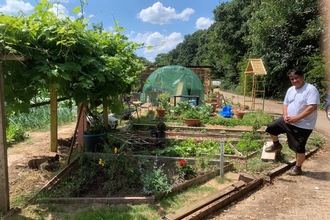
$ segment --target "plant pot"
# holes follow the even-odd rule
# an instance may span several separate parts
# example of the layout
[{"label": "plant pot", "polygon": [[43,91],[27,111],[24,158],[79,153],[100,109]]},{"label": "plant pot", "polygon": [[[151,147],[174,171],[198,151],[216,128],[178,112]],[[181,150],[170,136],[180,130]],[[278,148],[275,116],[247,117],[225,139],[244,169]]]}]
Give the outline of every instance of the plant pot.
[{"label": "plant pot", "polygon": [[234,118],[241,119],[244,117],[245,112],[241,110],[235,110],[234,113]]},{"label": "plant pot", "polygon": [[105,143],[106,137],[106,132],[102,132],[104,133],[96,134],[84,134],[83,137],[85,152],[102,152]]},{"label": "plant pot", "polygon": [[165,111],[167,110],[163,109],[156,109],[156,112],[158,116],[163,117],[165,116]]},{"label": "plant pot", "polygon": [[186,125],[189,126],[195,126],[199,125],[200,121],[200,119],[195,119],[185,118],[183,119]]},{"label": "plant pot", "polygon": [[217,102],[206,102],[206,104],[208,104],[212,106],[213,108],[213,112],[217,111],[216,110],[217,104]]},{"label": "plant pot", "polygon": [[163,131],[158,131],[157,135],[158,133],[158,138],[165,138],[166,137],[166,133]]}]

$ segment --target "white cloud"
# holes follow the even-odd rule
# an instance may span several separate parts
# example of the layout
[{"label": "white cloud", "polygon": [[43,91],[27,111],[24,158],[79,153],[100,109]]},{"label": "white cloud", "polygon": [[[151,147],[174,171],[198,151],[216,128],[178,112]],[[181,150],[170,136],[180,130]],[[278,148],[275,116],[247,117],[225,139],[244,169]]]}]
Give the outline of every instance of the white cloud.
[{"label": "white cloud", "polygon": [[6,4],[4,5],[0,5],[0,11],[4,13],[5,14],[16,14],[21,11],[21,12],[25,13],[34,9],[34,7],[29,3],[24,3],[23,1],[19,0],[6,0]]},{"label": "white cloud", "polygon": [[68,10],[62,5],[60,4],[55,3],[57,4],[54,4],[52,8],[49,9],[50,12],[54,13],[57,17],[62,19],[66,18],[69,14]]},{"label": "white cloud", "polygon": [[[158,32],[149,33],[151,32],[147,33],[138,33],[135,37],[131,36],[129,36],[131,41],[133,41],[139,43],[144,43],[147,47],[142,49],[143,56],[147,58],[148,60],[153,61],[156,55],[162,53],[166,53],[171,50],[175,48],[177,45],[183,41],[183,37],[182,37],[181,33],[174,32],[167,36],[161,34]],[[147,46],[151,46],[153,47],[149,50],[148,50]],[[132,35],[135,32],[131,32]]]},{"label": "white cloud", "polygon": [[171,23],[169,22],[173,19],[179,19],[185,21],[189,20],[190,15],[191,15],[195,12],[192,8],[188,8],[184,9],[181,13],[176,13],[175,9],[170,7],[164,7],[162,3],[158,2],[157,2],[152,5],[152,6],[145,9],[141,10],[137,17],[143,21],[144,22],[149,22],[153,24],[162,24],[160,25]]},{"label": "white cloud", "polygon": [[199,29],[206,29],[210,27],[214,22],[213,20],[208,18],[202,17],[201,17],[197,19],[196,24],[196,28]]}]

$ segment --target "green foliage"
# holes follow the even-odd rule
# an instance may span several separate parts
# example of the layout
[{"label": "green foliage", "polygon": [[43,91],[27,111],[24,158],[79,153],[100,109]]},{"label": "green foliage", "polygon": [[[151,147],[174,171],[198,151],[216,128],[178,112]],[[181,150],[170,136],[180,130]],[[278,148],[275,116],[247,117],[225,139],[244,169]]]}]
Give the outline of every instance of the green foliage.
[{"label": "green foliage", "polygon": [[88,158],[84,156],[80,158],[78,169],[57,185],[49,192],[43,196],[64,197],[82,197],[87,196],[91,189],[96,188],[104,193],[104,196],[108,196],[122,192],[126,193],[137,188],[135,187],[140,185],[142,189],[140,166],[144,166],[142,162],[131,156],[129,152],[123,152],[113,157],[109,157],[105,159],[100,158],[97,160]]},{"label": "green foliage", "polygon": [[[58,96],[71,98],[77,103],[82,103],[91,107],[97,101],[102,101],[103,106],[110,108],[112,112],[119,112],[121,104],[119,94],[129,93],[133,84],[139,83],[139,74],[144,68],[142,61],[137,58],[134,52],[140,45],[129,41],[125,35],[121,34],[123,28],[115,26],[113,32],[107,31],[102,31],[98,28],[92,30],[88,29],[88,22],[83,17],[73,20],[68,17],[63,19],[56,17],[49,9],[53,6],[48,1],[42,0],[35,8],[34,13],[24,16],[0,15],[0,32],[4,34],[0,35],[0,55],[13,54],[25,56],[26,61],[22,63],[15,61],[2,62],[4,73],[6,106],[9,112],[19,109],[24,110],[29,109],[30,100],[37,95],[39,90],[49,90],[51,84],[56,89]],[[76,7],[75,12],[80,9]]]},{"label": "green foliage", "polygon": [[165,122],[161,121],[160,121],[158,122],[157,122],[156,126],[158,131],[163,132],[166,130],[166,126]]},{"label": "green foliage", "polygon": [[[50,113],[49,106],[45,105],[46,106],[42,106],[34,108],[30,108],[28,112],[24,113],[18,112],[9,116],[9,124],[12,123],[17,124],[21,124],[24,130],[32,130],[48,128],[50,124]],[[71,108],[67,106],[61,106],[63,107],[59,107],[57,112],[58,116],[58,124],[62,124],[73,121],[76,117],[77,116],[76,111],[76,110]]]},{"label": "green foliage", "polygon": [[325,143],[325,139],[323,137],[313,134],[312,133],[308,139],[307,144],[307,145],[311,145],[317,147],[323,147],[323,146]]},{"label": "green foliage", "polygon": [[191,108],[187,110],[182,114],[182,118],[193,119],[199,119],[200,117],[200,112],[198,107],[194,107],[196,108]]},{"label": "green foliage", "polygon": [[9,145],[14,143],[17,142],[23,141],[25,138],[25,132],[22,125],[19,123],[15,123],[15,122],[11,120],[7,129],[6,130],[6,136],[7,142]]},{"label": "green foliage", "polygon": [[178,168],[179,176],[183,179],[188,180],[193,178],[197,176],[197,172],[196,174],[194,167],[185,160],[182,159],[177,162],[177,170]]},{"label": "green foliage", "polygon": [[159,108],[165,109],[166,111],[169,110],[170,104],[170,100],[169,102],[170,96],[168,92],[163,92],[165,93],[162,93],[158,95],[158,99],[160,103]]},{"label": "green foliage", "polygon": [[154,165],[151,170],[147,170],[141,177],[141,180],[143,184],[144,190],[147,194],[158,194],[162,192],[166,192],[167,193],[171,191],[172,189],[172,185],[170,184],[166,174],[163,172],[162,167],[163,165],[158,167],[157,165],[157,161],[156,159]]},{"label": "green foliage", "polygon": [[105,129],[103,121],[100,117],[101,116],[94,116],[96,117],[90,116],[90,122],[88,126],[87,127],[86,131],[84,131],[84,134],[89,134],[87,135],[96,134],[100,134],[105,132]]},{"label": "green foliage", "polygon": [[[326,89],[323,83],[326,72],[323,66],[323,57],[320,53],[321,36],[324,31],[320,9],[324,8],[323,1],[318,0],[314,1],[308,0],[297,1],[293,0],[265,0],[261,1],[249,0],[232,0],[220,4],[213,10],[215,22],[207,30],[199,30],[190,35],[186,35],[184,41],[171,51],[165,54],[158,54],[153,65],[209,65],[213,67],[212,74],[213,78],[221,80],[221,86],[224,90],[237,92],[239,94],[243,94],[244,73],[248,58],[262,58],[267,72],[265,79],[265,97],[282,100],[288,87],[291,85],[285,74],[289,69],[296,68],[303,69],[309,81],[317,86],[320,91],[321,97],[325,97]],[[325,36],[324,42],[328,42],[329,36]]]},{"label": "green foliage", "polygon": [[185,102],[180,102],[175,105],[177,106],[172,107],[171,112],[175,115],[177,116],[182,114],[189,109],[193,108],[193,106],[188,102],[190,101],[183,101]]}]

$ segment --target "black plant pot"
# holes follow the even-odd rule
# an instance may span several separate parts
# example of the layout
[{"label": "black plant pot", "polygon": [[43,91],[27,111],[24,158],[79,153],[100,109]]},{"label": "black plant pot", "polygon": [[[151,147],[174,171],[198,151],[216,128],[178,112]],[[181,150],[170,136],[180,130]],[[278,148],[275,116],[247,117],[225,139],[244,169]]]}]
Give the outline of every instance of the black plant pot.
[{"label": "black plant pot", "polygon": [[103,152],[104,146],[106,139],[106,132],[98,134],[84,134],[83,137],[84,144],[85,150],[85,152]]},{"label": "black plant pot", "polygon": [[158,138],[165,138],[166,137],[166,133],[163,131],[159,131],[158,134]]}]

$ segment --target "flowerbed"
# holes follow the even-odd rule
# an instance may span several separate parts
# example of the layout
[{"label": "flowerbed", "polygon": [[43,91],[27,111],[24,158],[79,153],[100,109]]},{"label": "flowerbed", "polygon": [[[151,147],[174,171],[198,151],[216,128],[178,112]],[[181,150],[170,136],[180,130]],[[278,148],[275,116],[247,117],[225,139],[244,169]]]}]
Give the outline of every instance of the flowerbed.
[{"label": "flowerbed", "polygon": [[219,169],[219,161],[203,168],[196,162],[192,159],[166,158],[147,156],[134,156],[126,152],[118,154],[101,154],[89,153],[80,159],[77,169],[68,175],[68,177],[62,180],[43,195],[43,197],[61,198],[94,197],[142,197],[150,195],[157,195],[161,193],[166,193],[171,192],[173,188],[187,181],[203,175],[212,170]]}]

